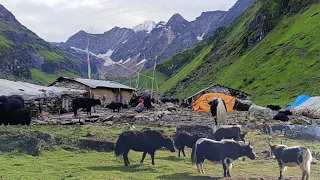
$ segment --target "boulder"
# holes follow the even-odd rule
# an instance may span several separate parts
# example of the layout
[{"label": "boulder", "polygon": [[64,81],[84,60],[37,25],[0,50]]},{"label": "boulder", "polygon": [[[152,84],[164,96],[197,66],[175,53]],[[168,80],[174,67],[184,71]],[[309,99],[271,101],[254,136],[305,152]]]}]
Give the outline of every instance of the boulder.
[{"label": "boulder", "polygon": [[253,105],[253,103],[251,101],[247,100],[236,99],[235,105],[234,106],[234,110],[241,111],[248,111],[251,105]]},{"label": "boulder", "polygon": [[269,120],[271,120],[274,116],[272,112],[273,111],[268,108],[262,107],[263,106],[259,106],[252,104],[254,105],[251,105],[248,111],[250,115],[252,115],[257,118],[259,117]]},{"label": "boulder", "polygon": [[285,137],[293,139],[306,140],[315,141],[319,141],[320,139],[320,126],[296,126],[290,129],[291,130],[286,131],[285,136]]}]

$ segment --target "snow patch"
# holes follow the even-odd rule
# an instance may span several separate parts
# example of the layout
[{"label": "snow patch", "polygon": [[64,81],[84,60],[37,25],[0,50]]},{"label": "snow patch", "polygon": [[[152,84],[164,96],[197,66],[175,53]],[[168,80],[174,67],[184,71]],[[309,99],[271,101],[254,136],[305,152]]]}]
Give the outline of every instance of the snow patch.
[{"label": "snow patch", "polygon": [[102,54],[97,55],[97,57],[102,58],[111,57],[111,55],[112,55],[114,51],[110,49],[109,49],[107,53],[103,54]]},{"label": "snow patch", "polygon": [[152,30],[156,27],[156,23],[154,21],[148,20],[149,21],[144,21],[144,22],[138,25],[133,27],[133,29],[136,33],[142,31],[146,31],[148,34],[151,33]]},{"label": "snow patch", "polygon": [[[87,53],[87,50],[85,50],[71,46],[70,47],[70,48],[76,50],[76,51],[80,51],[86,53]],[[89,54],[94,56],[97,57],[99,57],[97,55],[92,52],[89,51]]]},{"label": "snow patch", "polygon": [[125,64],[131,60],[131,58],[128,58],[127,60],[122,63],[123,64]]},{"label": "snow patch", "polygon": [[198,34],[197,39],[200,41],[202,41],[205,34],[202,34],[200,37]]},{"label": "snow patch", "polygon": [[136,66],[140,65],[146,62],[148,60],[144,59],[142,60],[138,63],[134,66]]},{"label": "snow patch", "polygon": [[123,40],[122,44],[126,43],[128,40],[128,39],[124,41]]}]

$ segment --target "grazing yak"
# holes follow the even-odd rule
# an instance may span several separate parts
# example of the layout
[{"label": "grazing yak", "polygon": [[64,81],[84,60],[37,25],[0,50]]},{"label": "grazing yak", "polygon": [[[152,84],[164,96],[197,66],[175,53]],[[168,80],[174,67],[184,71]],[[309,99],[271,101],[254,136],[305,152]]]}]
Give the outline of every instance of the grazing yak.
[{"label": "grazing yak", "polygon": [[113,110],[114,113],[116,109],[119,113],[122,106],[123,108],[123,104],[121,103],[113,102],[105,106],[105,108],[108,108]]},{"label": "grazing yak", "polygon": [[151,155],[152,161],[152,165],[155,165],[154,161],[155,151],[161,148],[161,147],[165,147],[166,148],[172,152],[175,152],[174,146],[172,138],[169,137],[163,134],[159,131],[153,130],[148,130],[144,131],[126,131],[121,134],[120,135],[116,143],[115,152],[115,154],[118,158],[121,154],[123,157],[125,166],[128,166],[130,163],[128,158],[128,154],[130,150],[130,149],[134,151],[143,152],[143,155],[141,160],[140,163],[143,163],[147,153]]},{"label": "grazing yak", "polygon": [[267,105],[267,109],[268,108],[275,111],[279,111],[281,108],[281,106],[277,105]]},{"label": "grazing yak", "polygon": [[283,179],[283,175],[286,168],[287,167],[294,167],[299,166],[302,172],[302,180],[308,180],[310,176],[310,171],[312,159],[312,155],[309,149],[305,147],[301,146],[289,147],[285,145],[271,145],[269,140],[268,144],[269,144],[271,151],[271,152],[275,157],[275,158],[278,162],[280,173],[279,179]]},{"label": "grazing yak", "polygon": [[31,121],[31,117],[32,113],[30,108],[25,106],[24,100],[21,96],[17,95],[14,95],[10,96],[0,96],[0,124],[12,125],[16,125],[20,124],[25,125],[29,125]]},{"label": "grazing yak", "polygon": [[214,136],[215,138],[215,140],[220,141],[223,139],[232,139],[236,141],[240,140],[245,142],[244,137],[245,137],[247,133],[245,132],[241,132],[241,129],[238,127],[227,127],[225,128],[220,128],[216,131]]},{"label": "grazing yak", "polygon": [[222,125],[226,123],[227,114],[227,110],[226,105],[224,100],[220,98],[214,98],[213,100],[209,102],[207,99],[209,106],[210,104],[210,111],[212,115],[213,116],[215,121],[215,125],[218,125],[218,122]]},{"label": "grazing yak", "polygon": [[243,142],[239,142],[232,140],[226,140],[218,141],[205,138],[200,138],[192,148],[191,161],[193,166],[195,164],[197,165],[197,169],[199,173],[204,173],[203,166],[205,159],[214,162],[218,163],[222,163],[223,167],[224,173],[223,172],[224,177],[231,177],[230,171],[235,160],[241,157],[247,157],[253,160],[256,158],[255,152],[254,152],[252,147],[250,146],[250,142],[247,144]]},{"label": "grazing yak", "polygon": [[192,135],[192,134],[186,132],[183,132],[179,133],[174,143],[175,147],[179,150],[178,157],[180,157],[180,152],[182,151],[184,157],[186,157],[185,154],[184,150],[185,146],[192,148],[198,139],[202,138],[206,138],[207,137],[206,135],[201,133]]},{"label": "grazing yak", "polygon": [[72,103],[72,107],[74,112],[74,116],[77,116],[77,110],[80,108],[86,108],[87,112],[87,115],[91,115],[91,109],[92,107],[97,105],[101,105],[101,101],[99,99],[85,98],[75,98],[77,99],[73,99]]}]

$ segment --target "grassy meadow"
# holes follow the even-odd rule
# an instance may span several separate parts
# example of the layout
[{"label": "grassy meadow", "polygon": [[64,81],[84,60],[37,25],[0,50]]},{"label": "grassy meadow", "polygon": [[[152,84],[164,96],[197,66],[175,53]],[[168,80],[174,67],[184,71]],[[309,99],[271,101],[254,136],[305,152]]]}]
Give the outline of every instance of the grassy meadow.
[{"label": "grassy meadow", "polygon": [[[50,133],[58,142],[55,148],[48,150],[44,150],[40,156],[31,156],[18,151],[0,153],[0,160],[2,164],[0,167],[0,179],[15,179],[32,180],[39,179],[44,180],[77,179],[81,180],[92,179],[188,179],[222,179],[222,166],[219,164],[214,164],[206,161],[204,165],[205,174],[198,174],[196,167],[191,165],[190,158],[191,150],[186,151],[186,158],[182,157],[177,157],[177,152],[173,153],[168,151],[160,150],[156,152],[155,161],[155,166],[151,166],[151,159],[148,154],[143,165],[139,163],[142,153],[138,152],[130,151],[129,156],[131,163],[130,167],[124,167],[122,158],[116,158],[113,152],[97,152],[83,149],[71,148],[78,140],[89,138],[85,135],[89,133],[94,135],[93,139],[107,139],[115,141],[120,133],[129,128],[122,126],[103,127],[101,126],[42,126],[21,127],[11,127],[1,126],[0,134],[11,133],[27,134],[36,131]],[[255,132],[249,132],[247,139],[251,141],[252,146],[259,157],[255,160],[251,160],[246,157],[244,162],[240,159],[236,161],[231,172],[232,179],[268,179],[272,180],[277,179],[279,172],[276,161],[272,159],[265,159],[261,152],[268,149],[267,142],[268,136]],[[282,135],[272,135],[276,140],[274,141],[280,143],[283,139],[283,143],[289,145],[304,145],[315,152],[320,152],[320,143],[284,139]],[[301,173],[299,167],[288,168],[285,174],[285,179],[301,179]],[[311,165],[311,180],[316,180],[320,175],[320,164]],[[163,129],[167,134],[172,135],[175,133],[175,128],[157,128],[156,129]],[[66,147],[73,150],[65,151]],[[143,127],[135,127],[139,130]]]}]

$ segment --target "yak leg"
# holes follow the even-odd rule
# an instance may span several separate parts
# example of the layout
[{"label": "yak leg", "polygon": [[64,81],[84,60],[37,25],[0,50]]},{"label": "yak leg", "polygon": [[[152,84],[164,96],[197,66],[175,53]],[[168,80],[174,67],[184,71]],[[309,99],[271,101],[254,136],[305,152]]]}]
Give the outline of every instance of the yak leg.
[{"label": "yak leg", "polygon": [[199,173],[201,173],[200,166],[200,164],[199,163],[195,164],[197,165],[197,169]]},{"label": "yak leg", "polygon": [[185,158],[186,156],[184,151],[185,147],[185,146],[183,146],[182,151],[182,152],[184,156]]},{"label": "yak leg", "polygon": [[146,156],[147,152],[144,152],[142,156],[142,158],[140,162],[140,163],[144,163],[143,162]]},{"label": "yak leg", "polygon": [[215,125],[218,125],[217,118],[218,117],[214,117],[215,123]]},{"label": "yak leg", "polygon": [[204,174],[205,173],[203,167],[203,165],[204,161],[201,161],[200,168],[201,168],[201,172]]},{"label": "yak leg", "polygon": [[178,157],[180,157],[180,152],[182,151],[180,147],[178,150],[179,150],[178,153]]},{"label": "yak leg", "polygon": [[150,155],[152,159],[152,165],[155,165],[154,160],[155,152],[151,152]]},{"label": "yak leg", "polygon": [[230,171],[232,167],[233,163],[228,163],[227,166],[227,176],[230,177],[232,177],[230,175]]},{"label": "yak leg", "polygon": [[286,168],[285,166],[279,164],[280,172],[279,180],[283,179],[283,175]]},{"label": "yak leg", "polygon": [[129,150],[128,150],[124,152],[123,155],[125,166],[128,166],[130,163],[128,157]]},{"label": "yak leg", "polygon": [[224,172],[224,177],[227,177],[227,167],[226,163],[222,162],[224,163],[222,163]]}]

